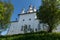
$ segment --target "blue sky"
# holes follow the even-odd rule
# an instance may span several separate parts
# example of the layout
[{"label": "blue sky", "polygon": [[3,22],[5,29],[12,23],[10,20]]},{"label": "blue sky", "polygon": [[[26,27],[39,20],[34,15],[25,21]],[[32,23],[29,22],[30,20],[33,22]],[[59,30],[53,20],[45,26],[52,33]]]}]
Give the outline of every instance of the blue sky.
[{"label": "blue sky", "polygon": [[26,11],[31,3],[33,5],[31,6],[36,6],[37,10],[41,4],[41,0],[11,0],[12,3],[14,7],[14,11],[11,18],[11,21],[15,21],[16,19],[17,17],[18,19],[18,14],[20,14],[23,7],[24,8],[25,8]]}]

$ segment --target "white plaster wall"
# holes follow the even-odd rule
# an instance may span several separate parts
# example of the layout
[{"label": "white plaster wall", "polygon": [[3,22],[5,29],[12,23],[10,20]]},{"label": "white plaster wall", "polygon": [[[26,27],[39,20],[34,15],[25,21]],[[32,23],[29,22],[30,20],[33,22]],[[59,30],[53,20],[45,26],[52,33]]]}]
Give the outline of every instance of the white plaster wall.
[{"label": "white plaster wall", "polygon": [[10,26],[8,31],[8,35],[18,34],[19,33],[18,28],[18,22],[12,22]]},{"label": "white plaster wall", "polygon": [[[25,25],[29,25],[27,26],[31,25],[31,28],[35,29],[36,28],[37,28],[39,21],[35,19],[36,13],[30,13],[32,14],[28,14],[20,15],[18,25],[19,26],[21,27]],[[28,19],[32,18],[31,19],[31,20]],[[25,21],[23,21],[24,18]]]}]

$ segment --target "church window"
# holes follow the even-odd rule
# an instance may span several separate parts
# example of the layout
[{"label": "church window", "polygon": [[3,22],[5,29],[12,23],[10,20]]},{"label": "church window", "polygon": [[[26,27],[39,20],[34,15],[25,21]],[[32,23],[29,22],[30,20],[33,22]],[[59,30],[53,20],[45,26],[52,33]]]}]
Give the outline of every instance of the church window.
[{"label": "church window", "polygon": [[31,28],[31,25],[29,25],[28,30],[29,32]]},{"label": "church window", "polygon": [[28,19],[31,20],[31,19],[32,18]]},{"label": "church window", "polygon": [[23,21],[25,21],[24,18]]},{"label": "church window", "polygon": [[21,31],[23,31],[23,26],[21,26]]},{"label": "church window", "polygon": [[37,28],[35,30],[37,33]]},{"label": "church window", "polygon": [[31,26],[30,24],[29,27]]}]

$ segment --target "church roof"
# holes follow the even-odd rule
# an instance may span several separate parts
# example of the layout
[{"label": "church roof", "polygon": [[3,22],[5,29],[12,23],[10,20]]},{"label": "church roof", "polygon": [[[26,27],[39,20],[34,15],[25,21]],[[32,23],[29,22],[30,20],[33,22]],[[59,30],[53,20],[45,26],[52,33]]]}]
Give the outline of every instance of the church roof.
[{"label": "church roof", "polygon": [[19,14],[18,13],[18,17],[20,15],[32,14],[37,12],[28,12],[30,13]]},{"label": "church roof", "polygon": [[14,23],[19,21],[12,21],[9,23]]}]

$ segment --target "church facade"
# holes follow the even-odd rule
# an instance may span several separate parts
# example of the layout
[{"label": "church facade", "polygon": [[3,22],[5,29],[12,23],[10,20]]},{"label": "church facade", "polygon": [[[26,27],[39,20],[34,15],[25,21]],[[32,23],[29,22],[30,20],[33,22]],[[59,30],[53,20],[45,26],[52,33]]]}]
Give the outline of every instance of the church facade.
[{"label": "church facade", "polygon": [[36,7],[34,7],[31,5],[30,4],[28,11],[26,13],[24,8],[23,10],[22,8],[22,12],[19,14],[18,15],[18,21],[16,18],[16,21],[11,22],[7,35],[20,34],[28,33],[33,32],[44,31],[42,30],[47,31],[48,29],[48,25],[45,24],[45,26],[43,25],[44,24],[39,22],[41,21],[37,19],[36,12],[37,11]]}]

